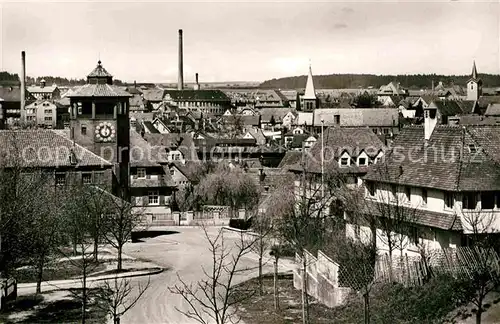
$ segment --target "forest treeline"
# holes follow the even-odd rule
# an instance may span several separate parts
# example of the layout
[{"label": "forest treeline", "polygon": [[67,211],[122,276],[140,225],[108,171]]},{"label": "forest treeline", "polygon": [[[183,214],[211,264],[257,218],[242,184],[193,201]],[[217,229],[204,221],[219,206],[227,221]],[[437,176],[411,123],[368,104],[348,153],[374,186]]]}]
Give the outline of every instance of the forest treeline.
[{"label": "forest treeline", "polygon": [[[46,76],[35,77],[27,76],[26,81],[28,85],[32,85],[39,84],[42,79],[44,79],[47,85],[57,84],[59,86],[73,86],[82,85],[86,83],[86,79],[70,79],[62,77]],[[20,79],[17,73],[12,74],[8,72],[2,71],[0,74],[0,83],[11,85],[16,85],[20,84]],[[113,84],[121,86],[125,84],[119,79],[114,79]]]},{"label": "forest treeline", "polygon": [[[385,75],[363,74],[333,74],[329,75],[314,75],[314,84],[316,88],[333,89],[360,88],[365,88],[372,87],[377,88],[390,82],[400,83],[403,87],[411,89],[431,89],[433,80],[436,87],[441,80],[445,86],[457,85],[464,86],[470,77],[469,75],[447,75],[427,74],[405,75]],[[268,80],[260,84],[260,88],[287,89],[299,89],[305,87],[307,76],[303,75],[301,76],[287,77],[283,78]],[[500,87],[500,75],[486,74],[478,74],[482,80],[485,87]]]}]

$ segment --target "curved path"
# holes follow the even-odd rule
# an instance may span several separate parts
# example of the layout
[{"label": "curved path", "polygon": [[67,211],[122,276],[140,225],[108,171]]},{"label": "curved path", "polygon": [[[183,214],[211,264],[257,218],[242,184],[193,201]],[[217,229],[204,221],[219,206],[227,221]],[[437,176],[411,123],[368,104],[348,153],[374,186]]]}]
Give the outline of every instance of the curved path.
[{"label": "curved path", "polygon": [[[180,232],[175,234],[166,235],[144,240],[144,242],[126,244],[123,252],[136,258],[146,259],[169,269],[158,275],[151,276],[150,286],[144,295],[132,309],[121,318],[121,324],[156,324],[160,323],[173,324],[184,324],[197,323],[178,312],[176,308],[185,310],[189,309],[180,296],[170,293],[168,288],[180,283],[177,277],[177,272],[186,283],[195,283],[203,277],[202,266],[209,269],[211,265],[211,255],[208,249],[208,245],[202,229],[198,228],[177,227],[168,229]],[[241,267],[257,267],[257,255],[252,253],[241,258]],[[239,234],[225,230],[224,234],[225,242],[232,244],[239,238]],[[237,278],[237,283],[257,276],[257,270],[247,271]],[[268,257],[263,271],[272,272],[272,262]],[[220,228],[208,228],[209,235],[215,235]],[[136,278],[134,282],[143,283],[147,282],[147,278]],[[282,271],[291,270],[291,267],[284,266]]]}]

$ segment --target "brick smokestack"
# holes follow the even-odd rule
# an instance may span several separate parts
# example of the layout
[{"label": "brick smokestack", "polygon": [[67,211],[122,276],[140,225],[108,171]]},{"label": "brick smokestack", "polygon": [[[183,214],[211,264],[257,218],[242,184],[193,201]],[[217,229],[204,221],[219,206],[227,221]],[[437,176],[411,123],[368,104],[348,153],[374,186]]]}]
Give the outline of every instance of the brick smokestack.
[{"label": "brick smokestack", "polygon": [[25,109],[26,101],[25,103],[26,93],[25,95],[26,89],[26,62],[25,51],[21,52],[22,65],[21,76],[20,75],[21,80],[20,95],[21,96],[20,101],[20,114],[21,120],[23,123],[26,119],[25,113]]},{"label": "brick smokestack", "polygon": [[194,90],[199,90],[200,88],[198,74],[197,72],[195,75],[195,81]]},{"label": "brick smokestack", "polygon": [[184,81],[183,80],[183,33],[182,29],[179,29],[178,34],[179,32],[179,51],[178,56],[179,54],[178,62],[179,66],[178,67],[178,90],[183,90]]}]

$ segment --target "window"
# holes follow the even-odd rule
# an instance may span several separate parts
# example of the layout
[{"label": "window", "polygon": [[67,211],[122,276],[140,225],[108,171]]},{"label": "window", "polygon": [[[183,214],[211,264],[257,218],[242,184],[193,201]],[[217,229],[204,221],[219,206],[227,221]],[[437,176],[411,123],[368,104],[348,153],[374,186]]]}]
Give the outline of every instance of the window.
[{"label": "window", "polygon": [[96,184],[100,184],[104,183],[104,171],[96,171],[94,174],[94,183]]},{"label": "window", "polygon": [[476,209],[477,203],[477,197],[476,193],[472,192],[468,193],[464,193],[463,196],[463,208],[466,209]]},{"label": "window", "polygon": [[85,184],[91,184],[92,182],[92,174],[90,173],[82,173],[82,183]]},{"label": "window", "polygon": [[66,174],[64,173],[56,173],[55,177],[55,181],[56,185],[65,185],[66,183]]},{"label": "window", "polygon": [[407,187],[409,186],[405,187],[405,196],[407,201],[410,202],[411,200],[411,187]]},{"label": "window", "polygon": [[148,204],[151,205],[159,205],[159,194],[158,190],[153,190],[155,191],[149,191],[148,196]]},{"label": "window", "polygon": [[349,164],[349,159],[347,158],[341,158],[341,166],[348,166]]},{"label": "window", "polygon": [[427,198],[428,196],[427,189],[422,189],[422,200],[424,205],[428,204],[427,203]]},{"label": "window", "polygon": [[334,115],[334,121],[336,125],[340,125],[340,115]]},{"label": "window", "polygon": [[52,117],[45,117],[44,120],[47,121],[52,121]]},{"label": "window", "polygon": [[52,110],[50,109],[45,109],[44,112],[46,114],[52,114]]},{"label": "window", "polygon": [[361,167],[361,165],[365,165],[367,164],[366,162],[366,158],[358,158],[358,163]]},{"label": "window", "polygon": [[385,135],[389,134],[389,129],[385,128],[383,130],[383,134]]},{"label": "window", "polygon": [[474,144],[470,144],[469,147],[469,149],[470,153],[474,154],[477,153],[477,149],[475,145]]},{"label": "window", "polygon": [[494,209],[495,203],[495,196],[494,192],[484,192],[482,193],[481,194],[481,209]]},{"label": "window", "polygon": [[173,169],[174,168],[170,169],[170,174],[172,177],[175,173],[175,170]]},{"label": "window", "polygon": [[444,195],[444,200],[445,208],[453,208],[454,203],[453,194],[449,192],[445,192]]},{"label": "window", "polygon": [[82,135],[86,135],[87,133],[87,127],[84,125],[82,125],[81,128],[81,133]]},{"label": "window", "polygon": [[376,130],[375,128],[373,129],[372,130],[374,134],[378,134],[377,128]]},{"label": "window", "polygon": [[137,168],[137,177],[140,178],[146,178],[146,172],[145,168]]}]

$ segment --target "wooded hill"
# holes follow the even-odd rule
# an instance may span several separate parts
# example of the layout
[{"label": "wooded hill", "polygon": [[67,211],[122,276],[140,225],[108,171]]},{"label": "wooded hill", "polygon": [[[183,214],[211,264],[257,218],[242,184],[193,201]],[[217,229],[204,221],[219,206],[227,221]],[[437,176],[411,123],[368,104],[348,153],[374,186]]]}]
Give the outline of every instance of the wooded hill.
[{"label": "wooded hill", "polygon": [[[433,80],[436,87],[441,80],[445,86],[456,85],[465,86],[467,81],[471,75],[446,75],[428,74],[406,75],[385,75],[363,74],[332,74],[330,75],[314,75],[314,86],[319,89],[365,88],[372,87],[377,88],[390,82],[399,82],[403,87],[411,89],[431,89]],[[283,78],[268,80],[260,84],[260,88],[287,89],[296,89],[305,88],[307,76],[303,75],[301,76],[287,77]],[[486,74],[478,74],[483,82],[483,87],[500,87],[500,75]]]},{"label": "wooded hill", "polygon": [[[49,86],[55,83],[59,86],[73,86],[82,85],[86,84],[86,79],[68,79],[63,77],[45,76],[36,77],[36,78],[27,75],[26,80],[27,84],[30,85],[39,84],[42,79],[46,80],[46,85]],[[8,72],[0,71],[0,84],[9,85],[20,85],[20,80],[19,76],[16,72],[12,74]],[[113,84],[121,86],[124,85],[122,81],[118,79],[113,79]]]}]

